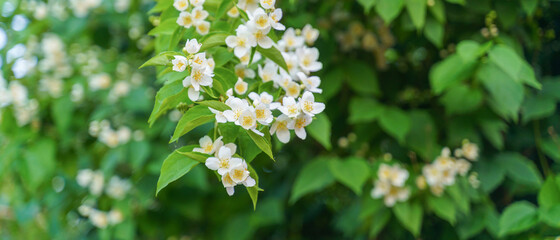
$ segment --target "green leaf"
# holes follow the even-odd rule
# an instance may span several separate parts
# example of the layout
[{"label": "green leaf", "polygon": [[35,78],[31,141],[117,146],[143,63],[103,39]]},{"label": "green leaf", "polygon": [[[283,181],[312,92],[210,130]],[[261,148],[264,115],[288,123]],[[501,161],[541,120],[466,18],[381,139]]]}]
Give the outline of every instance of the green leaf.
[{"label": "green leaf", "polygon": [[443,0],[435,0],[434,3],[434,5],[428,7],[429,10],[436,19],[436,20],[442,24],[446,22],[445,9],[444,3]]},{"label": "green leaf", "polygon": [[226,12],[234,6],[233,1],[234,0],[223,0],[219,5],[217,10],[216,13],[216,19],[220,19]]},{"label": "green leaf", "polygon": [[255,211],[256,209],[256,208],[258,197],[258,192],[263,190],[259,188],[259,180],[258,176],[256,172],[250,164],[247,164],[248,170],[250,173],[250,175],[248,175],[254,179],[256,183],[255,186],[251,187],[246,187],[246,189],[252,201],[254,208]]},{"label": "green leaf", "polygon": [[493,146],[500,150],[502,150],[504,146],[504,136],[503,136],[506,131],[508,126],[506,122],[500,118],[496,117],[491,118],[483,118],[479,119],[479,124],[483,134],[490,142]]},{"label": "green leaf", "polygon": [[369,98],[364,98],[354,97],[350,100],[349,109],[349,116],[348,121],[353,124],[360,123],[365,123],[370,122],[380,117],[383,110],[383,106],[373,99]]},{"label": "green leaf", "polygon": [[197,105],[190,109],[185,112],[179,121],[177,125],[173,135],[170,141],[170,143],[175,141],[193,129],[197,127],[214,119],[214,114],[205,106],[201,105]]},{"label": "green leaf", "polygon": [[519,2],[521,2],[521,5],[524,11],[529,15],[533,15],[536,9],[538,4],[538,0],[523,0]]},{"label": "green leaf", "polygon": [[473,171],[478,173],[478,177],[480,181],[480,188],[486,193],[490,193],[502,183],[505,177],[506,171],[500,164],[495,161],[487,159],[482,159],[473,165]]},{"label": "green leaf", "polygon": [[541,84],[536,81],[534,74],[531,67],[511,48],[506,45],[500,44],[502,45],[497,45],[488,52],[489,59],[511,78],[519,82],[523,82],[538,89],[541,89]]},{"label": "green leaf", "polygon": [[464,193],[468,190],[464,187],[466,186],[470,188],[471,186],[462,179],[459,178],[455,184],[450,186],[446,188],[446,191],[454,202],[455,202],[457,208],[463,213],[468,215],[470,212],[470,205],[468,196]]},{"label": "green leaf", "polygon": [[466,218],[462,218],[456,225],[456,229],[460,239],[470,239],[474,237],[484,230],[485,224],[484,220],[486,217],[484,210],[484,208],[478,208],[471,212]]},{"label": "green leaf", "polygon": [[376,10],[377,12],[385,22],[386,24],[390,24],[399,14],[401,11],[403,7],[403,0],[377,0],[376,6]]},{"label": "green leaf", "polygon": [[305,165],[300,172],[296,178],[295,182],[293,186],[291,195],[290,199],[290,203],[295,203],[298,199],[307,194],[313,192],[318,191],[324,188],[333,183],[335,179],[329,169],[329,160],[325,159],[317,159]]},{"label": "green leaf", "polygon": [[384,208],[374,214],[372,222],[370,226],[369,235],[370,238],[375,238],[379,233],[387,224],[389,221],[391,216],[391,212],[388,209]]},{"label": "green leaf", "polygon": [[395,138],[401,143],[403,143],[407,134],[410,130],[411,124],[409,116],[405,112],[398,108],[394,107],[385,107],[382,112],[381,116],[379,119],[380,125],[383,129],[387,133]]},{"label": "green leaf", "polygon": [[459,84],[454,86],[450,87],[440,99],[441,103],[445,106],[446,113],[450,115],[453,114],[459,114],[471,112],[477,109],[482,104],[483,98],[483,94],[481,90],[477,88],[472,88],[467,85],[463,84]]},{"label": "green leaf", "polygon": [[148,14],[152,14],[155,13],[160,12],[169,8],[172,7],[173,1],[171,0],[159,0],[155,6],[148,12]]},{"label": "green leaf", "polygon": [[201,163],[205,163],[208,158],[212,156],[205,154],[197,152],[188,151],[186,152],[182,152],[179,148],[176,152],[182,155],[186,156],[191,159],[197,161]]},{"label": "green leaf", "polygon": [[366,14],[370,12],[371,9],[375,4],[377,0],[358,0],[359,3],[364,7],[364,11]]},{"label": "green leaf", "polygon": [[322,96],[327,100],[331,98],[337,94],[341,89],[342,84],[345,78],[345,74],[342,67],[339,67],[329,70],[323,75],[322,80],[324,82],[329,84],[323,84],[322,87],[323,91]]},{"label": "green leaf", "polygon": [[147,66],[165,66],[170,63],[170,58],[176,55],[182,55],[181,53],[170,51],[165,51],[167,52],[162,52],[153,57],[140,66],[139,69],[140,69]]},{"label": "green leaf", "polygon": [[518,201],[508,206],[500,217],[499,224],[499,236],[503,237],[509,235],[519,233],[529,229],[535,225],[538,221],[538,217],[537,210],[534,205],[526,201]]},{"label": "green leaf", "polygon": [[427,200],[428,205],[435,214],[441,218],[449,222],[451,225],[455,225],[456,219],[456,210],[453,201],[446,195],[444,195],[440,197],[433,196],[432,194],[429,194]]},{"label": "green leaf", "polygon": [[464,61],[459,54],[455,54],[448,57],[441,62],[434,65],[430,71],[429,76],[432,90],[435,94],[439,94],[449,87],[459,82],[468,78],[473,73],[476,63],[474,60]]},{"label": "green leaf", "polygon": [[533,162],[526,158],[522,155],[518,153],[504,152],[496,156],[496,161],[506,170],[508,177],[518,183],[538,188],[541,186],[542,181],[541,176],[538,170]]},{"label": "green leaf", "polygon": [[206,106],[214,109],[220,111],[224,111],[232,109],[229,106],[222,102],[214,100],[206,100],[208,101],[195,102],[198,104]]},{"label": "green leaf", "polygon": [[549,157],[556,161],[556,162],[560,162],[560,146],[556,144],[556,143],[554,140],[550,139],[546,139],[544,140],[543,140],[540,146],[541,150]]},{"label": "green leaf", "polygon": [[164,85],[157,93],[155,99],[155,103],[152,112],[149,117],[148,122],[151,127],[160,116],[170,109],[175,108],[181,101],[186,101],[188,93],[186,88],[184,88],[181,81],[177,81]]},{"label": "green leaf", "polygon": [[201,42],[202,45],[199,52],[203,52],[210,48],[226,44],[225,41],[228,35],[227,33],[214,33],[216,34],[209,35],[206,39]]},{"label": "green leaf", "polygon": [[166,35],[172,35],[176,30],[177,29],[181,27],[176,23],[177,19],[175,18],[168,18],[170,19],[166,19],[157,26],[147,33],[151,36]]},{"label": "green leaf", "polygon": [[345,160],[334,159],[329,162],[329,166],[330,170],[333,175],[339,182],[348,187],[358,195],[362,194],[363,185],[367,180],[370,176],[370,168],[368,163],[364,159],[355,157],[352,157]]},{"label": "green leaf", "polygon": [[423,28],[425,22],[426,16],[426,3],[428,3],[424,0],[405,0],[406,7],[407,11],[410,16],[413,23],[417,30],[419,30]]},{"label": "green leaf", "polygon": [[417,201],[409,201],[405,202],[399,202],[393,207],[393,211],[395,215],[402,225],[416,237],[419,236],[422,224],[423,210],[421,204]]},{"label": "green leaf", "polygon": [[556,205],[549,207],[543,207],[539,208],[539,217],[541,221],[555,228],[560,228],[560,204],[556,204]]},{"label": "green leaf", "polygon": [[321,113],[323,114],[316,115],[316,119],[313,120],[311,124],[307,127],[307,131],[308,130],[310,135],[325,147],[325,149],[329,150],[332,148],[331,143],[331,123],[329,119],[325,113]]},{"label": "green leaf", "polygon": [[262,152],[262,151],[255,143],[248,134],[244,134],[245,130],[244,129],[240,131],[241,127],[238,126],[234,124],[231,129],[231,133],[233,133],[236,129],[237,131],[235,134],[237,137],[240,155],[249,163],[254,160],[256,156]]},{"label": "green leaf", "polygon": [[465,0],[446,0],[447,2],[463,5],[465,5]]},{"label": "green leaf", "polygon": [[544,183],[539,191],[538,198],[539,207],[543,208],[548,208],[560,204],[560,186],[557,185],[556,181],[554,176],[549,176]]},{"label": "green leaf", "polygon": [[259,46],[255,49],[265,57],[271,60],[277,64],[282,68],[288,72],[288,68],[284,58],[281,53],[276,47],[272,46],[271,48],[265,49]]},{"label": "green leaf", "polygon": [[537,96],[529,95],[525,100],[521,106],[522,116],[522,123],[526,123],[532,120],[544,118],[550,116],[555,113],[556,107],[556,101],[549,97],[538,95]]},{"label": "green leaf", "polygon": [[426,24],[424,30],[424,34],[429,41],[433,43],[436,47],[441,48],[443,47],[444,29],[444,25],[441,23],[431,18],[426,19]]},{"label": "green leaf", "polygon": [[256,145],[264,152],[273,160],[274,160],[273,154],[271,148],[270,136],[267,131],[264,132],[265,136],[261,136],[254,132],[250,130],[246,130],[247,133]]},{"label": "green leaf", "polygon": [[72,101],[69,96],[63,96],[53,101],[55,102],[52,105],[52,110],[53,118],[57,128],[58,132],[62,134],[66,132],[70,126],[74,109],[74,105]]},{"label": "green leaf", "polygon": [[517,115],[523,101],[524,94],[524,90],[522,85],[514,80],[494,64],[488,63],[483,65],[479,68],[477,76],[490,93],[490,103],[495,112],[506,118],[517,120],[518,116]]},{"label": "green leaf", "polygon": [[45,138],[34,142],[27,146],[23,152],[23,160],[20,166],[20,175],[23,180],[23,183],[28,187],[31,192],[35,191],[41,184],[48,183],[50,184],[50,180],[56,169],[56,145],[53,140]]},{"label": "green leaf", "polygon": [[349,85],[353,90],[359,93],[368,94],[380,95],[381,93],[378,84],[378,79],[372,67],[361,61],[347,61],[347,63],[343,66],[346,71],[346,78]]},{"label": "green leaf", "polygon": [[438,135],[437,128],[431,116],[425,111],[413,110],[409,114],[411,125],[410,130],[407,135],[406,143],[410,148],[418,153],[423,159],[427,160],[431,160],[435,158],[439,153],[442,147],[438,145],[437,140]]},{"label": "green leaf", "polygon": [[170,183],[178,179],[190,171],[194,167],[199,164],[199,162],[186,156],[179,153],[180,152],[189,152],[197,146],[192,145],[191,146],[187,146],[177,149],[166,158],[163,163],[157,185],[156,196],[164,188]]}]

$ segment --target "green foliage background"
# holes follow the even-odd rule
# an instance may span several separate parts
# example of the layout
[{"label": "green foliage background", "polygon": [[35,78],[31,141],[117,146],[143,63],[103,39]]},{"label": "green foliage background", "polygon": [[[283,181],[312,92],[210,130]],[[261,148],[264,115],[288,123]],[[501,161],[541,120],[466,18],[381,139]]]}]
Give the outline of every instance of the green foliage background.
[{"label": "green foliage background", "polygon": [[[258,175],[261,191],[255,210],[249,195],[241,191],[230,198],[213,175],[202,166],[183,166],[155,197],[160,170],[165,158],[179,161],[187,157],[172,151],[195,143],[213,128],[211,124],[198,126],[184,136],[174,134],[176,123],[168,120],[167,112],[188,99],[169,99],[159,107],[156,92],[167,79],[149,68],[136,70],[141,64],[179,41],[175,25],[163,25],[171,0],[133,1],[125,14],[114,11],[111,1],[105,1],[85,18],[70,17],[62,22],[51,16],[37,21],[18,1],[10,1],[17,6],[13,14],[1,17],[0,27],[8,33],[8,45],[0,51],[3,77],[10,81],[15,79],[6,56],[11,47],[50,32],[59,35],[68,47],[75,43],[83,49],[96,48],[104,71],[116,77],[118,62],[125,62],[144,77],[144,82],[115,104],[107,100],[108,91],[86,93],[86,100],[77,106],[69,100],[71,85],[87,81],[78,64],[72,63],[73,73],[64,83],[65,95],[55,99],[42,95],[38,88],[39,72],[32,72],[20,80],[39,101],[39,115],[34,123],[19,128],[9,107],[1,109],[0,144],[0,236],[5,239],[286,239],[552,239],[560,235],[560,152],[558,101],[560,97],[560,43],[556,36],[560,30],[560,2],[549,0],[440,0],[276,1],[284,11],[283,24],[300,29],[309,22],[321,31],[317,46],[324,67],[320,73],[326,110],[308,129],[312,138],[283,145],[273,138],[272,146],[275,162],[255,147],[247,135],[245,143],[257,150],[251,163]],[[406,202],[389,209],[369,195],[378,167],[387,153],[417,176],[423,164],[432,162],[444,146],[459,147],[464,138],[479,145],[481,158],[472,165],[480,180],[479,189],[470,188],[465,179],[450,187],[440,199],[426,191],[418,191]],[[77,209],[90,195],[75,182],[77,171],[84,168],[101,169],[106,176],[117,175],[131,179],[133,187],[125,199],[116,201],[105,196],[95,198],[100,209],[121,208],[125,216],[124,223],[99,230],[78,214]],[[145,138],[110,149],[88,135],[89,122],[103,119],[145,132]],[[25,14],[32,20],[24,31],[16,32],[9,28],[15,14]],[[139,39],[131,39],[128,32],[132,25],[142,26],[142,36],[149,36],[148,44],[138,45]],[[374,33],[376,44],[363,47],[364,32]],[[213,16],[222,2],[207,0],[208,11]],[[218,47],[214,54],[232,55],[225,47]],[[62,192],[53,187],[61,178],[65,183]],[[172,136],[176,143],[168,144]]]}]

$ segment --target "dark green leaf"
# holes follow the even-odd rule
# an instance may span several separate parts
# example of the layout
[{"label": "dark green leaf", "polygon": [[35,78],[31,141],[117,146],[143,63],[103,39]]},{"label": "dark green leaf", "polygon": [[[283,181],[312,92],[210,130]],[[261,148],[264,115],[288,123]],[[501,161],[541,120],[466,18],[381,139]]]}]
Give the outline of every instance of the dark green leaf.
[{"label": "dark green leaf", "polygon": [[358,195],[362,194],[363,185],[370,176],[370,169],[369,164],[365,160],[360,158],[353,157],[345,160],[333,159],[329,162],[329,167],[331,172],[336,179],[341,183],[348,187]]},{"label": "dark green leaf", "polygon": [[156,196],[164,188],[170,183],[176,180],[184,175],[190,171],[194,167],[199,164],[199,162],[179,153],[180,152],[187,152],[191,151],[196,146],[192,145],[190,146],[186,146],[178,149],[172,153],[164,160],[161,170],[157,185]]},{"label": "dark green leaf", "polygon": [[300,198],[306,194],[313,192],[318,191],[324,188],[333,183],[335,179],[331,173],[329,169],[329,161],[325,159],[320,159],[312,161],[303,167],[301,171],[298,175],[293,186],[291,195],[290,199],[290,203],[294,203]]},{"label": "dark green leaf", "polygon": [[504,211],[500,218],[499,223],[499,235],[503,237],[507,235],[519,233],[529,229],[535,225],[538,221],[538,217],[537,210],[534,205],[528,202],[524,201],[520,201],[512,204],[507,207]]},{"label": "dark green leaf", "polygon": [[400,202],[396,204],[393,208],[393,212],[402,225],[415,236],[419,236],[421,229],[422,224],[423,210],[421,204],[417,201],[408,201],[406,202]]},{"label": "dark green leaf", "polygon": [[316,119],[313,120],[311,124],[307,127],[307,131],[308,130],[310,135],[325,147],[325,149],[330,150],[332,146],[331,145],[331,123],[329,119],[325,113],[321,113],[323,114],[316,115]]},{"label": "dark green leaf", "polygon": [[170,141],[170,143],[175,141],[196,127],[197,127],[214,119],[214,114],[205,106],[201,105],[197,105],[190,109],[185,112],[179,121],[174,132],[173,136]]}]

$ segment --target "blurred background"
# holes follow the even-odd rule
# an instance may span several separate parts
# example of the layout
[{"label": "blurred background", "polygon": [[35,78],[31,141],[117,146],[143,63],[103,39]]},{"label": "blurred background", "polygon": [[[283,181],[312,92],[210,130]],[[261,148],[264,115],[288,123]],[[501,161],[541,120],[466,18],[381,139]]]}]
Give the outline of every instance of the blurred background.
[{"label": "blurred background", "polygon": [[[259,175],[262,191],[256,210],[245,191],[230,197],[207,169],[199,166],[154,196],[162,161],[175,149],[187,144],[194,144],[213,127],[208,125],[199,127],[176,143],[167,144],[182,113],[178,108],[168,112],[150,127],[147,122],[161,82],[156,81],[155,68],[137,68],[154,54],[155,33],[150,31],[158,22],[159,15],[148,13],[158,3],[147,0],[2,0],[0,4],[0,210],[0,239],[472,239],[553,239],[560,234],[560,142],[557,133],[560,123],[557,107],[560,96],[560,2],[551,0],[315,0],[306,1],[277,0],[276,5],[284,10],[283,24],[300,30],[308,23],[321,31],[316,43],[324,68],[318,75],[322,80],[323,93],[319,100],[326,103],[326,120],[319,122],[330,126],[330,132],[312,132],[312,138],[283,145],[274,138],[275,163],[261,152],[252,163]],[[421,166],[434,161],[443,147],[460,148],[466,139],[478,146],[480,160],[471,164],[475,176],[457,181],[464,185],[444,194],[451,199],[451,209],[442,211],[414,179],[422,173]],[[403,220],[403,215],[370,196],[379,163],[399,163],[412,172],[408,184],[414,189],[411,199],[420,205],[420,231]],[[368,163],[366,177],[354,185],[324,163],[328,161]],[[514,55],[499,55],[498,44]],[[504,214],[515,203],[522,205]],[[206,0],[211,5],[221,1]]]}]

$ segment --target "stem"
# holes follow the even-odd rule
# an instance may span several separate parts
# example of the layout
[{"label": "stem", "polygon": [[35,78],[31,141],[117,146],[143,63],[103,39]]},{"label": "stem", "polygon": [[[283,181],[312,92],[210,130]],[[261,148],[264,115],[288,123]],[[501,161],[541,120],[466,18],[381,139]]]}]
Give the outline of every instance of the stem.
[{"label": "stem", "polygon": [[214,129],[214,140],[218,139],[217,138],[218,124],[217,120],[216,122],[215,120]]},{"label": "stem", "polygon": [[542,138],[539,128],[540,130],[540,122],[536,119],[533,123],[534,129],[535,141],[537,148],[537,152],[545,177],[549,175],[550,173],[550,169],[547,161],[541,151],[542,139]]}]

